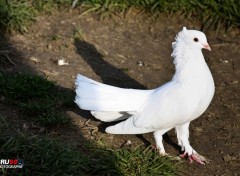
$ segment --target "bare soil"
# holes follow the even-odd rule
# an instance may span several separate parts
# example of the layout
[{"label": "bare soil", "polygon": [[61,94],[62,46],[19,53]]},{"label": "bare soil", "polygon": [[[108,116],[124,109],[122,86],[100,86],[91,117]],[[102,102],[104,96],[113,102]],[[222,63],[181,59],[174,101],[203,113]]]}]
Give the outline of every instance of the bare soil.
[{"label": "bare soil", "polygon": [[[145,15],[138,15],[137,11],[132,10],[124,16],[114,16],[110,18],[99,20],[99,16],[89,15],[80,15],[78,10],[59,13],[55,12],[50,16],[41,16],[29,29],[28,34],[13,34],[10,38],[2,37],[1,56],[8,56],[8,61],[0,63],[1,69],[7,72],[28,72],[47,76],[49,80],[53,80],[61,87],[74,93],[74,83],[77,73],[82,74],[95,80],[116,86],[130,88],[151,89],[159,86],[170,80],[174,72],[174,67],[170,55],[172,51],[171,45],[177,33],[185,26],[191,29],[200,29],[201,25],[193,20],[188,20],[183,17],[176,16],[172,17],[161,16],[155,19],[151,19]],[[223,30],[215,31],[205,31],[213,52],[203,51],[206,60],[212,72],[216,86],[216,92],[213,100],[207,111],[199,118],[191,123],[190,141],[193,147],[201,154],[209,158],[211,162],[205,165],[189,164],[187,160],[182,164],[185,175],[240,175],[240,90],[239,84],[240,78],[240,32],[238,28],[227,32]],[[144,144],[154,144],[152,134],[137,135],[109,135],[104,132],[104,127],[110,124],[98,122],[87,112],[76,107],[65,110],[68,117],[72,119],[76,130],[62,129],[55,128],[49,131],[54,135],[59,134],[73,143],[80,143],[84,140],[101,140],[104,144],[118,148],[122,146],[129,139],[133,146]],[[176,146],[176,139],[174,131],[169,131],[165,141],[166,151],[171,155],[176,157],[179,153]],[[19,117],[12,107],[7,107],[1,104],[1,113],[16,120],[20,127],[27,122],[23,120],[17,120]],[[60,66],[56,63],[59,59],[63,59],[69,64]],[[173,139],[174,145],[169,139]]]}]

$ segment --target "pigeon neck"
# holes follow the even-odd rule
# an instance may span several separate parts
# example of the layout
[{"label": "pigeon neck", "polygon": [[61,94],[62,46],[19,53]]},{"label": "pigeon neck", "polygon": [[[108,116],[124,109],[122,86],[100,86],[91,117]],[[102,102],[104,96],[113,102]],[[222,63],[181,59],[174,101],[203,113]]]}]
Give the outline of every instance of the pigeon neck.
[{"label": "pigeon neck", "polygon": [[173,43],[173,52],[171,56],[174,58],[175,71],[176,70],[174,75],[173,80],[185,80],[193,77],[193,78],[199,75],[204,70],[202,70],[206,65],[202,52],[200,49],[196,49],[190,48],[184,44],[180,41],[176,41],[178,42]]}]

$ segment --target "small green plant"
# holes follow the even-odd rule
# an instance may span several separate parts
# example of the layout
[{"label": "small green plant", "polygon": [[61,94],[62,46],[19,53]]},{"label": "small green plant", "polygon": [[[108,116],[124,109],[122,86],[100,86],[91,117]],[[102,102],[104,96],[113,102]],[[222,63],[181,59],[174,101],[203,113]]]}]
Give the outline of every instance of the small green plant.
[{"label": "small green plant", "polygon": [[59,34],[55,34],[49,37],[50,42],[51,41],[56,41],[62,38],[60,37],[62,36],[57,35]]},{"label": "small green plant", "polygon": [[79,28],[75,28],[73,31],[73,38],[76,39],[80,40],[84,39],[84,34],[82,29],[78,27]]}]

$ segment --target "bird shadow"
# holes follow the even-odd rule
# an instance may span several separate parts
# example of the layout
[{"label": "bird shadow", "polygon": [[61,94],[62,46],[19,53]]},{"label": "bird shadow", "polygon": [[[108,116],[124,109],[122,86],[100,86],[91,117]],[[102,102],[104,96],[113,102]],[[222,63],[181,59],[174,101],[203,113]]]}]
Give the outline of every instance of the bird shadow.
[{"label": "bird shadow", "polygon": [[165,133],[163,136],[163,140],[168,144],[175,148],[180,154],[184,151],[181,150],[181,147],[173,141],[170,137],[168,133]]},{"label": "bird shadow", "polygon": [[[100,77],[105,84],[107,84],[124,88],[144,89],[148,89],[146,87],[131,77],[121,70],[115,67],[110,63],[103,59],[104,56],[98,51],[94,45],[86,41],[78,39],[75,39],[75,45],[77,53],[91,66],[96,75],[100,76]],[[167,133],[163,136],[164,141],[175,148],[176,149],[180,151],[180,147],[173,141],[171,139]],[[98,127],[100,132],[104,132],[106,128],[106,127],[117,124],[119,121],[115,122],[111,122],[107,123],[102,122]],[[141,134],[139,134],[135,136],[140,139],[144,144],[146,146],[148,146],[152,144]],[[95,117],[90,117],[93,118]]]},{"label": "bird shadow", "polygon": [[97,75],[101,77],[102,81],[106,84],[109,84],[114,86],[118,86],[124,88],[129,88],[129,87],[137,89],[146,89],[146,87],[137,81],[130,77],[124,72],[122,70],[115,67],[110,63],[109,63],[103,59],[104,57],[96,48],[95,46],[85,41],[77,39],[75,39],[75,46],[80,56],[91,66],[93,70]]}]

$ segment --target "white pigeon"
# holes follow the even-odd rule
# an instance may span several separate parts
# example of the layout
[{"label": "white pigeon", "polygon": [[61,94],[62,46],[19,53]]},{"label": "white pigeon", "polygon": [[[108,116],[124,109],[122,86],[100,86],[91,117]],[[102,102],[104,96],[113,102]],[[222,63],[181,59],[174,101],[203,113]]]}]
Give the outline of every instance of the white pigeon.
[{"label": "white pigeon", "polygon": [[173,49],[172,57],[174,58],[175,72],[171,81],[155,89],[149,90],[125,89],[112,86],[97,82],[88,78],[78,74],[76,81],[76,97],[75,101],[80,108],[86,110],[90,110],[93,116],[105,122],[110,122],[119,120],[128,119],[105,129],[107,133],[116,134],[140,134],[154,132],[154,136],[156,141],[156,146],[161,155],[166,155],[162,140],[162,135],[174,127],[176,130],[178,142],[184,152],[181,156],[183,157],[188,156],[191,162],[194,160],[199,163],[203,164],[207,161],[203,156],[199,155],[191,146],[189,142],[189,125],[191,121],[199,117],[208,107],[213,97],[215,89],[213,78],[209,69],[204,59],[201,49],[204,48],[211,51],[204,33],[196,30],[188,30],[183,26],[183,30],[178,33],[172,45]]}]

